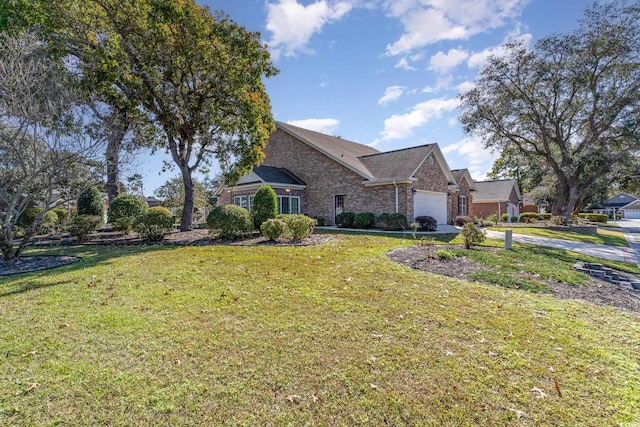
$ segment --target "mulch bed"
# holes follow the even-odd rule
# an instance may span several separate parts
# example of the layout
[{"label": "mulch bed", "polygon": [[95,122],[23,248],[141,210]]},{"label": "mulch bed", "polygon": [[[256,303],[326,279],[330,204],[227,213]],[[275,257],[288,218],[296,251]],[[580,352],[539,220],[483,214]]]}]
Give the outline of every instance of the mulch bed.
[{"label": "mulch bed", "polygon": [[[591,277],[587,285],[583,286],[571,285],[550,280],[544,281],[552,290],[552,294],[555,298],[582,300],[601,305],[611,306],[635,312],[640,312],[640,292],[618,286],[614,284]],[[448,260],[432,259],[427,259],[423,249],[417,246],[411,246],[390,251],[387,255],[391,260],[418,270],[460,279],[488,284],[470,277],[474,273],[483,270],[490,270],[492,267],[485,266],[465,257],[455,257]],[[438,249],[448,248],[457,249],[463,249],[462,245],[449,245],[447,246],[438,246]],[[475,248],[479,250],[498,250],[495,248]]]}]

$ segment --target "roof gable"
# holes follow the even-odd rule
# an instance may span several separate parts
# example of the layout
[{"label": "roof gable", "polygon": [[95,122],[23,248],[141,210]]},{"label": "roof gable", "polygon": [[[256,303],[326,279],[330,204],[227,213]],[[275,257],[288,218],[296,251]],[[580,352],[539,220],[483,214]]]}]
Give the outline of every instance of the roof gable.
[{"label": "roof gable", "polygon": [[613,196],[606,201],[606,205],[610,207],[621,207],[626,205],[638,199],[638,198],[632,195],[624,193],[620,193]]},{"label": "roof gable", "polygon": [[621,209],[628,210],[640,210],[640,200],[636,200],[622,207]]},{"label": "roof gable", "polygon": [[504,201],[509,200],[512,191],[515,187],[517,197],[521,200],[522,198],[515,179],[508,179],[504,180],[480,181],[475,183],[477,193],[474,196],[474,203],[478,202],[479,203],[493,201]]},{"label": "roof gable", "polygon": [[459,186],[462,181],[462,179],[466,179],[467,182],[471,191],[476,191],[476,187],[475,182],[472,178],[468,169],[464,168],[466,169],[462,169],[450,170],[455,179],[455,183]]},{"label": "roof gable", "polygon": [[280,122],[276,122],[277,128],[286,132],[312,147],[366,179],[374,179],[374,176],[361,161],[360,157],[379,153],[379,151],[371,147],[354,142],[302,128]]}]

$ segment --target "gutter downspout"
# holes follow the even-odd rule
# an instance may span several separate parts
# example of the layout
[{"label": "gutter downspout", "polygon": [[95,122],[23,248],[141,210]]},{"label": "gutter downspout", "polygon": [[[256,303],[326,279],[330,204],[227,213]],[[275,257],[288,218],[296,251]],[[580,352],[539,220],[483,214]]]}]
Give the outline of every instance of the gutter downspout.
[{"label": "gutter downspout", "polygon": [[398,186],[395,179],[394,181],[393,179],[393,184],[395,187],[395,213],[399,213],[399,193]]}]

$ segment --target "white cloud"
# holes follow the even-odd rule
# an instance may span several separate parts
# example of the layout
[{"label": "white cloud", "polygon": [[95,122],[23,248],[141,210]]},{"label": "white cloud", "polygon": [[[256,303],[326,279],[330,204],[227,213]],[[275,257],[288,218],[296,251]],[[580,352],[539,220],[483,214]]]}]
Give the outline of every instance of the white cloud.
[{"label": "white cloud", "polygon": [[456,88],[459,93],[463,94],[475,88],[476,84],[473,82],[469,81],[465,81],[457,85]]},{"label": "white cloud", "polygon": [[[468,66],[472,68],[481,67],[485,65],[489,57],[493,56],[500,57],[505,56],[507,52],[505,46],[501,45],[490,47],[480,52],[475,53],[470,56],[467,62]],[[530,34],[523,34],[509,40],[523,41],[527,47],[531,41],[532,35]]]},{"label": "white cloud", "polygon": [[321,32],[324,25],[339,20],[351,10],[352,4],[347,1],[335,1],[319,0],[306,6],[295,0],[278,0],[278,3],[267,3],[267,30],[271,32],[272,36],[268,43],[275,59],[282,53],[286,56],[292,56],[299,52],[312,52],[307,45],[314,33]]},{"label": "white cloud", "polygon": [[490,149],[483,148],[482,141],[476,137],[467,137],[460,141],[442,148],[442,152],[445,154],[451,153],[455,153],[466,158],[468,165],[479,167],[485,167],[488,162],[492,164],[494,156]]},{"label": "white cloud", "polygon": [[410,71],[414,71],[417,69],[416,68],[410,65],[407,59],[403,57],[396,63],[395,68],[399,68],[404,69]]},{"label": "white cloud", "polygon": [[406,87],[400,86],[391,86],[386,88],[385,93],[378,101],[378,105],[384,105],[390,102],[394,101],[398,99],[405,93]]},{"label": "white cloud", "polygon": [[387,55],[398,55],[443,40],[461,40],[466,39],[475,34],[504,25],[505,19],[519,15],[523,6],[530,0],[385,0],[384,4],[388,15],[399,19],[404,27],[404,32],[398,40],[387,46]]},{"label": "white cloud", "polygon": [[441,74],[447,73],[449,71],[465,61],[469,56],[468,52],[460,49],[451,49],[446,53],[441,51],[431,57],[429,63],[429,69]]},{"label": "white cloud", "polygon": [[339,125],[340,121],[336,119],[327,118],[325,119],[308,119],[288,121],[287,123],[295,126],[327,134],[333,134],[333,133]]},{"label": "white cloud", "polygon": [[422,126],[433,119],[441,118],[443,112],[449,112],[454,110],[459,106],[459,102],[458,98],[446,99],[434,99],[415,105],[410,113],[399,115],[394,115],[384,121],[385,127],[380,136],[374,141],[373,145],[383,141],[407,138],[412,134],[414,128]]}]

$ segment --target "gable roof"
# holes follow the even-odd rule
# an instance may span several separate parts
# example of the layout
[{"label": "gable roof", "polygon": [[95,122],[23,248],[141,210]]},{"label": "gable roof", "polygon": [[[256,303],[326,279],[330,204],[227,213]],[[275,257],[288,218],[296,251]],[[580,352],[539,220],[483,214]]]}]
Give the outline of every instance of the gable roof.
[{"label": "gable roof", "polygon": [[606,205],[609,207],[621,207],[626,205],[638,199],[638,198],[632,195],[625,193],[620,193],[613,196],[606,201]]},{"label": "gable roof", "polygon": [[507,179],[503,180],[480,181],[475,182],[477,192],[474,196],[473,202],[476,203],[502,201],[508,200],[512,190],[515,187],[518,199],[522,199],[517,183],[515,179]]},{"label": "gable roof", "polygon": [[276,127],[286,132],[312,147],[366,179],[373,180],[374,176],[360,160],[360,157],[380,153],[379,151],[374,148],[354,142],[291,125],[276,121]]},{"label": "gable roof", "polygon": [[253,168],[252,172],[240,178],[236,184],[236,186],[244,185],[259,184],[281,185],[298,186],[305,186],[306,184],[291,172],[285,168],[266,166],[257,166]]},{"label": "gable roof", "polygon": [[636,200],[622,207],[621,209],[626,210],[640,210],[640,200]]},{"label": "gable roof", "polygon": [[451,170],[452,175],[454,176],[455,182],[458,186],[464,177],[466,177],[468,184],[469,182],[470,190],[473,191],[477,191],[476,187],[475,182],[472,178],[468,169],[464,168],[466,169],[461,169]]},{"label": "gable roof", "polygon": [[380,152],[375,148],[340,138],[301,128],[288,124],[276,122],[277,127],[293,136],[359,175],[369,182],[380,183],[412,178],[418,169],[431,154],[435,157],[442,168],[449,183],[454,184],[455,180],[442,153],[437,144],[430,144],[385,152]]}]

